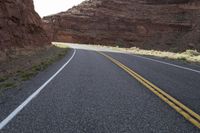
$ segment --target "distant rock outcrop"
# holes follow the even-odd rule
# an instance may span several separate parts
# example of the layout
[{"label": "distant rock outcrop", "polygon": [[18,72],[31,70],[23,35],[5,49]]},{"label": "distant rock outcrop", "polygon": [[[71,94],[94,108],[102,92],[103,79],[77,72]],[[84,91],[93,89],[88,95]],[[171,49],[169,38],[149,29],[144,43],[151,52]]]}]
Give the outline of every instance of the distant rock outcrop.
[{"label": "distant rock outcrop", "polygon": [[33,0],[0,0],[0,50],[3,50],[8,49],[12,47],[21,47],[35,45],[39,46],[47,44],[51,43],[50,42],[45,31],[44,32],[43,25],[41,19],[38,15],[34,10]]},{"label": "distant rock outcrop", "polygon": [[84,43],[97,44],[111,45],[115,45],[127,47],[132,47],[134,46],[147,49],[151,49],[175,51],[182,51],[188,49],[195,49],[200,50],[200,1],[196,0],[87,0],[81,4],[65,12],[60,13],[55,15],[45,17],[44,20],[46,24],[45,25],[50,37],[55,41],[60,41]]}]

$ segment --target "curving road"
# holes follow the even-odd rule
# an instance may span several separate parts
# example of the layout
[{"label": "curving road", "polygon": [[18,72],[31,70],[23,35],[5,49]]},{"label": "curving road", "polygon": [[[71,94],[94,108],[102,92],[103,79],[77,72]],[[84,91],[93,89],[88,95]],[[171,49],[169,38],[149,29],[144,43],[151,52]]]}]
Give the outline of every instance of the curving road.
[{"label": "curving road", "polygon": [[[82,46],[78,49],[78,45],[71,46],[77,48],[76,53],[72,50],[64,59],[56,63],[30,81],[23,85],[20,93],[15,91],[15,96],[11,99],[6,99],[7,102],[0,104],[0,120],[3,121],[9,114],[26,100],[30,96],[65,64],[62,70],[45,85],[37,95],[33,98],[4,126],[0,132],[5,133],[36,133],[34,132],[62,133],[66,132],[73,133],[145,133],[153,132],[172,133],[198,133],[200,130],[188,121],[154,94],[123,70],[106,58],[98,53]],[[134,70],[153,83],[183,103],[195,112],[200,114],[200,73],[179,68],[132,55],[107,51],[106,54],[116,59],[130,68]],[[167,61],[170,63],[193,69],[199,71],[199,67],[180,63]],[[156,59],[162,61],[167,62],[166,60]],[[70,62],[66,63],[71,58]],[[70,57],[74,54],[73,58]]]}]

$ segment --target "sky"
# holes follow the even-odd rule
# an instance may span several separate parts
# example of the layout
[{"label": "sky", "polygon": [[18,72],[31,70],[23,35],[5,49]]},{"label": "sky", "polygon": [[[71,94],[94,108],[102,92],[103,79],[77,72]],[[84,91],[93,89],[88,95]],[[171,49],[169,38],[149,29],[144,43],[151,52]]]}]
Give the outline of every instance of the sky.
[{"label": "sky", "polygon": [[35,9],[36,11],[41,17],[46,16],[57,13],[68,10],[70,8],[74,6],[75,5],[77,5],[84,1],[85,0],[33,0],[34,2]]}]

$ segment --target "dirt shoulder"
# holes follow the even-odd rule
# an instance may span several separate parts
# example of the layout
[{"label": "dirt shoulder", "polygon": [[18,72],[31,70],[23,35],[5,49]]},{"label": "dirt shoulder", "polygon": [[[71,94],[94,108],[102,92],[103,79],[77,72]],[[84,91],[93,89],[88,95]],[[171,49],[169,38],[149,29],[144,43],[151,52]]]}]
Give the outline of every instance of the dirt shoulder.
[{"label": "dirt shoulder", "polygon": [[50,45],[52,46],[48,46],[37,48],[33,47],[29,47],[21,49],[13,49],[10,51],[9,57],[4,54],[4,58],[1,58],[0,63],[0,94],[2,94],[5,90],[13,88],[17,88],[19,86],[25,81],[30,79],[38,74],[39,72],[44,70],[51,64],[65,56],[69,49],[69,48],[65,46],[59,47],[61,46]]},{"label": "dirt shoulder", "polygon": [[87,49],[88,47],[99,50],[114,51],[123,52],[133,54],[146,56],[157,57],[172,60],[184,62],[192,64],[200,65],[200,52],[196,50],[191,50],[189,49],[183,52],[174,52],[164,51],[152,50],[154,49],[150,50],[141,49],[136,47],[128,48],[118,47],[99,45],[84,45]]}]

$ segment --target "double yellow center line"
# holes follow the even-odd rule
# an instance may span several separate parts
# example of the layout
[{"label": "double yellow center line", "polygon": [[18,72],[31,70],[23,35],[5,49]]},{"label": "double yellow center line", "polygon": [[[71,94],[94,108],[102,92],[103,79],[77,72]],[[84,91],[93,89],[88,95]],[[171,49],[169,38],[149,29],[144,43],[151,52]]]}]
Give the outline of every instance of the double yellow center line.
[{"label": "double yellow center line", "polygon": [[99,52],[100,54],[104,56],[110,60],[115,64],[121,68],[137,80],[143,85],[151,91],[165,102],[174,109],[180,114],[184,117],[194,125],[200,129],[200,115],[199,115],[193,111],[177,100],[165,92],[149,81],[137,73],[121,63],[115,59],[105,54],[106,53]]}]

